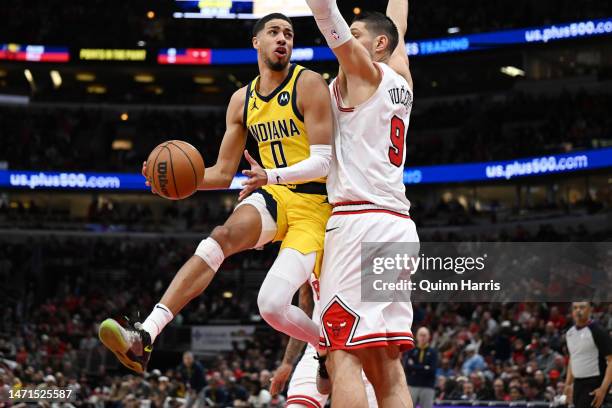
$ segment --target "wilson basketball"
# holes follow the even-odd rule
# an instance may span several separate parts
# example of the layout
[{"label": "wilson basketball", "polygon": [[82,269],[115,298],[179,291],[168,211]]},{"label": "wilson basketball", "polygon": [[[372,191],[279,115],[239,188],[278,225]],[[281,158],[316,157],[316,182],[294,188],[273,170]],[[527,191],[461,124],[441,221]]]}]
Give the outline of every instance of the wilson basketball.
[{"label": "wilson basketball", "polygon": [[176,200],[187,198],[196,192],[198,186],[203,179],[205,171],[204,161],[201,155],[195,147],[186,142],[178,140],[171,140],[158,145],[150,154],[147,160],[146,167],[147,178],[156,192],[167,199]]}]

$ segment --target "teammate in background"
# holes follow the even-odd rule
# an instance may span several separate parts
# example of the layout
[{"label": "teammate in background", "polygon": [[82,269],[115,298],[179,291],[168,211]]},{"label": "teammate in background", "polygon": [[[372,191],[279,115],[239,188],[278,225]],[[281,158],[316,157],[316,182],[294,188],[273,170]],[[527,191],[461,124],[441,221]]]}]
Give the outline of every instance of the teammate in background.
[{"label": "teammate in background", "polygon": [[330,86],[334,93],[333,111],[337,128],[333,138],[334,154],[327,183],[329,199],[334,208],[326,229],[325,254],[321,279],[322,333],[321,345],[328,348],[333,390],[332,399],[334,408],[348,407],[355,408],[367,407],[367,398],[361,374],[362,368],[374,387],[379,407],[413,407],[400,359],[401,351],[413,348],[411,302],[362,302],[361,297],[361,242],[414,242],[414,255],[418,254],[418,237],[415,225],[409,215],[410,204],[405,195],[403,172],[405,157],[405,138],[413,100],[412,81],[404,40],[407,27],[408,0],[389,0],[386,16],[380,13],[365,13],[358,16],[350,28],[340,13],[335,0],[307,0],[319,28],[340,63],[339,75]]},{"label": "teammate in background", "polygon": [[[294,408],[321,408],[325,406],[329,396],[321,393],[317,390],[317,384],[316,380],[318,367],[315,357],[317,353],[314,347],[308,343],[305,351],[293,370],[295,362],[304,349],[305,343],[294,338],[290,338],[285,350],[282,362],[275,372],[271,382],[270,393],[274,396],[283,390],[289,377],[291,377],[287,394],[287,406]],[[304,284],[300,289],[299,300],[299,306],[305,313],[318,319],[320,314],[319,296],[319,281],[313,273],[308,284]],[[369,407],[376,408],[377,404],[374,389],[364,376]]]},{"label": "teammate in background", "polygon": [[[291,305],[292,296],[313,273],[319,274],[323,245],[325,225],[331,212],[326,195],[325,181],[331,158],[330,142],[333,129],[333,121],[327,84],[320,75],[290,63],[294,35],[291,20],[282,14],[274,13],[260,19],[254,26],[252,42],[258,53],[259,76],[232,95],[226,115],[227,126],[216,164],[207,170],[200,190],[227,188],[235,175],[243,152],[253,168],[244,172],[251,177],[240,195],[241,202],[223,226],[216,227],[209,236],[200,243],[192,257],[181,267],[160,301],[142,324],[136,323],[133,328],[123,328],[114,319],[107,319],[100,326],[99,337],[125,366],[137,372],[145,372],[155,338],[186,304],[205,290],[225,258],[236,253],[282,239],[281,250],[261,287],[258,298],[259,313],[272,327],[316,346],[319,339],[319,328],[300,308]],[[244,151],[248,132],[257,140],[265,171]],[[249,195],[251,191],[265,184],[270,184]],[[299,179],[309,182],[294,183]]]}]

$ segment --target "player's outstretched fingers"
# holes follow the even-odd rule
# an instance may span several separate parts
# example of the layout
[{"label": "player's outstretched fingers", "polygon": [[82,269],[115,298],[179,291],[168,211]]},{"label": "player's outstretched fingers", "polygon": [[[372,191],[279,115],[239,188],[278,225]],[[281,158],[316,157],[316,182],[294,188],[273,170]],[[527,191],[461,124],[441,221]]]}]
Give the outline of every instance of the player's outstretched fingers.
[{"label": "player's outstretched fingers", "polygon": [[246,187],[242,189],[239,194],[238,201],[241,201],[251,194],[256,188],[254,187]]},{"label": "player's outstretched fingers", "polygon": [[244,154],[245,158],[251,166],[258,166],[259,168],[259,163],[254,159],[252,157],[249,153],[248,150],[245,149]]},{"label": "player's outstretched fingers", "polygon": [[257,175],[254,171],[248,170],[243,170],[242,174],[248,176],[249,178],[241,182],[241,185],[245,186],[248,185],[253,185],[257,182],[256,181],[253,177],[254,177]]},{"label": "player's outstretched fingers", "polygon": [[243,169],[242,174],[251,178],[252,177],[256,176],[256,172],[255,172],[251,170],[244,170]]},{"label": "player's outstretched fingers", "polygon": [[276,396],[283,388],[284,390],[285,383],[281,381],[276,380],[276,376],[271,379],[270,393],[272,396]]}]

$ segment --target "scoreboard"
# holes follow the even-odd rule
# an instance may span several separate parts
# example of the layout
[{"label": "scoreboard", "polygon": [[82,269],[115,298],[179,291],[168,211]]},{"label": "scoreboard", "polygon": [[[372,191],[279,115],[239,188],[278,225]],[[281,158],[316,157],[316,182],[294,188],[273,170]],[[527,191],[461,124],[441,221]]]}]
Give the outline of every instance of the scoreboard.
[{"label": "scoreboard", "polygon": [[174,13],[174,18],[211,18],[234,19],[257,19],[267,14],[281,10],[286,15],[290,17],[311,16],[311,12],[304,0],[175,0],[180,11]]},{"label": "scoreboard", "polygon": [[6,44],[0,44],[0,60],[20,61],[39,62],[59,62],[61,63],[68,62],[70,58],[68,47],[59,47],[39,45],[30,45],[11,43]]}]

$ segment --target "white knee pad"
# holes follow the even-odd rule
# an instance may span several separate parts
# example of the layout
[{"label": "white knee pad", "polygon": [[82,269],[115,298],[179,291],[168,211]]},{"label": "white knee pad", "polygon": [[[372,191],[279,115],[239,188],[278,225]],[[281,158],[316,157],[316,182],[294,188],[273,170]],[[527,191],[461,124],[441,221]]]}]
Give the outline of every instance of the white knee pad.
[{"label": "white knee pad", "polygon": [[216,272],[219,268],[223,261],[225,257],[223,251],[221,247],[212,237],[208,237],[200,242],[200,243],[196,249],[195,254],[204,260],[209,266],[212,270]]},{"label": "white knee pad", "polygon": [[268,210],[264,196],[260,193],[252,193],[235,207],[234,211],[238,208],[244,205],[250,205],[256,208],[260,214],[262,230],[259,239],[253,248],[259,248],[272,241],[272,240],[276,234],[277,230],[276,220],[272,216]]}]

